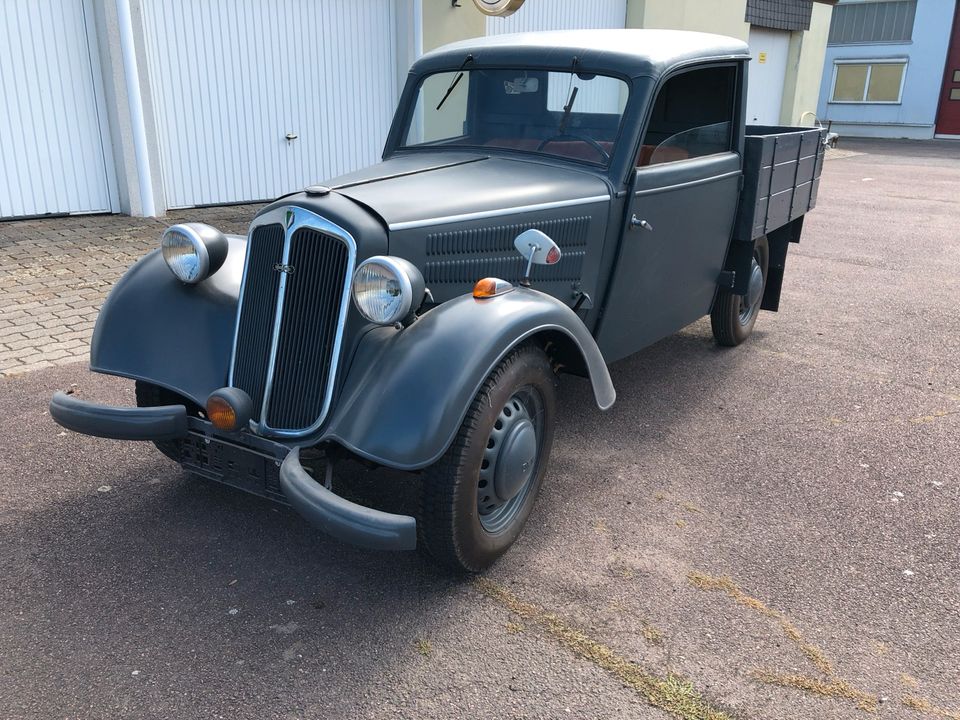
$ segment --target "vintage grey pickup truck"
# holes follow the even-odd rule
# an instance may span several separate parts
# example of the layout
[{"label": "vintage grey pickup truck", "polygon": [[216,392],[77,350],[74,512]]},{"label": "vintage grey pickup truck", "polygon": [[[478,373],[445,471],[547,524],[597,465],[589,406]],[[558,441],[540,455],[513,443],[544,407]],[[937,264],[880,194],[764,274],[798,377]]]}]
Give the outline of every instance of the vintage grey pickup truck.
[{"label": "vintage grey pickup truck", "polygon": [[[91,369],[135,380],[138,408],[107,407],[59,392],[51,399],[51,416],[65,428],[101,437],[150,441],[192,473],[289,504],[311,522],[342,540],[378,549],[422,549],[438,562],[463,571],[482,571],[509,548],[529,517],[547,469],[557,412],[558,372],[587,377],[600,409],[612,406],[616,395],[607,366],[709,314],[717,343],[734,347],[749,337],[760,310],[777,310],[788,245],[799,240],[804,214],[814,206],[824,153],[820,129],[744,126],[749,48],[738,40],[707,34],[646,29],[502,35],[452,44],[420,57],[409,73],[380,163],[275,200],[254,218],[246,237],[225,235],[210,226],[188,222],[165,230],[158,249],[142,259],[116,284],[100,313],[92,341]],[[345,457],[421,475],[422,497],[416,518],[364,507],[333,492],[334,465]]]}]

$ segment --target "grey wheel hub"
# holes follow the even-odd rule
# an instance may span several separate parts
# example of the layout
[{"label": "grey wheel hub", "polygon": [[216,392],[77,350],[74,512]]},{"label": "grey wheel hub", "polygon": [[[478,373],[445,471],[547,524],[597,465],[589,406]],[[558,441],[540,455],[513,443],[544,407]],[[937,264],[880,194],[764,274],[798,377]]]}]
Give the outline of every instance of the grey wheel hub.
[{"label": "grey wheel hub", "polygon": [[739,314],[740,324],[747,325],[759,309],[762,294],[764,286],[764,279],[762,269],[757,261],[756,257],[752,258],[751,273],[747,294],[741,301],[741,308]]},{"label": "grey wheel hub", "polygon": [[515,394],[500,411],[485,448],[478,481],[477,505],[481,523],[489,532],[497,532],[509,525],[521,504],[536,470],[539,444],[535,425],[526,406]]},{"label": "grey wheel hub", "polygon": [[494,488],[497,497],[505,501],[514,498],[530,477],[536,456],[537,446],[536,435],[531,420],[524,418],[515,423],[504,440],[496,465],[496,471],[494,477]]}]

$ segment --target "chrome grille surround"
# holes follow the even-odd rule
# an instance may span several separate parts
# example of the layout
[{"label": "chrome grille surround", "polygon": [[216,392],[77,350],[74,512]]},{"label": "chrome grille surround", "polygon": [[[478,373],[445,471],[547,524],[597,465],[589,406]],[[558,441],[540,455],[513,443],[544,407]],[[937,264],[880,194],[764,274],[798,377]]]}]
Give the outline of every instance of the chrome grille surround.
[{"label": "chrome grille surround", "polygon": [[[248,247],[240,290],[228,382],[229,387],[234,387],[241,327],[250,261],[254,254],[251,250],[251,244],[256,228],[267,225],[281,225],[284,232],[281,262],[272,269],[279,271],[280,277],[276,300],[276,309],[272,323],[268,366],[267,367],[263,401],[259,409],[259,420],[250,422],[250,429],[259,435],[287,438],[296,438],[309,435],[317,431],[328,415],[338,372],[344,331],[350,300],[353,276],[356,264],[357,244],[354,238],[348,231],[316,213],[296,206],[283,206],[258,216],[248,230]],[[289,271],[292,239],[300,229],[307,229],[331,236],[343,243],[348,253],[345,276],[337,310],[338,314],[321,410],[318,417],[308,428],[270,428],[267,420],[276,369],[277,352],[284,315],[284,303],[288,281],[295,271]]]}]

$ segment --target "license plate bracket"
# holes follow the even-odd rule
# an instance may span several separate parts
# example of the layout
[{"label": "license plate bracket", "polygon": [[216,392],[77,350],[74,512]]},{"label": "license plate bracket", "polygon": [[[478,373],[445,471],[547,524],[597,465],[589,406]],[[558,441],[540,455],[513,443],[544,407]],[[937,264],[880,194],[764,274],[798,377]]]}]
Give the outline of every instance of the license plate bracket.
[{"label": "license plate bracket", "polygon": [[279,470],[283,458],[191,430],[182,442],[181,463],[185,469],[202,477],[284,504],[288,504],[279,482]]}]

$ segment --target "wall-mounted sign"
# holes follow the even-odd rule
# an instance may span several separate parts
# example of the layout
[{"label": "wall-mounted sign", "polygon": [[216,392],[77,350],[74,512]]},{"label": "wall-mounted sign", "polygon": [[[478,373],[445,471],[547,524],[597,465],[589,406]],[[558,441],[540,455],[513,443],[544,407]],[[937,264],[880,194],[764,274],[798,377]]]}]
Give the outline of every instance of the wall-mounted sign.
[{"label": "wall-mounted sign", "polygon": [[490,16],[497,16],[504,17],[512,14],[518,10],[525,0],[473,0],[476,7],[483,13]]},{"label": "wall-mounted sign", "polygon": [[758,62],[761,64],[765,64],[767,61],[767,53],[765,52],[760,52],[758,56]]}]

